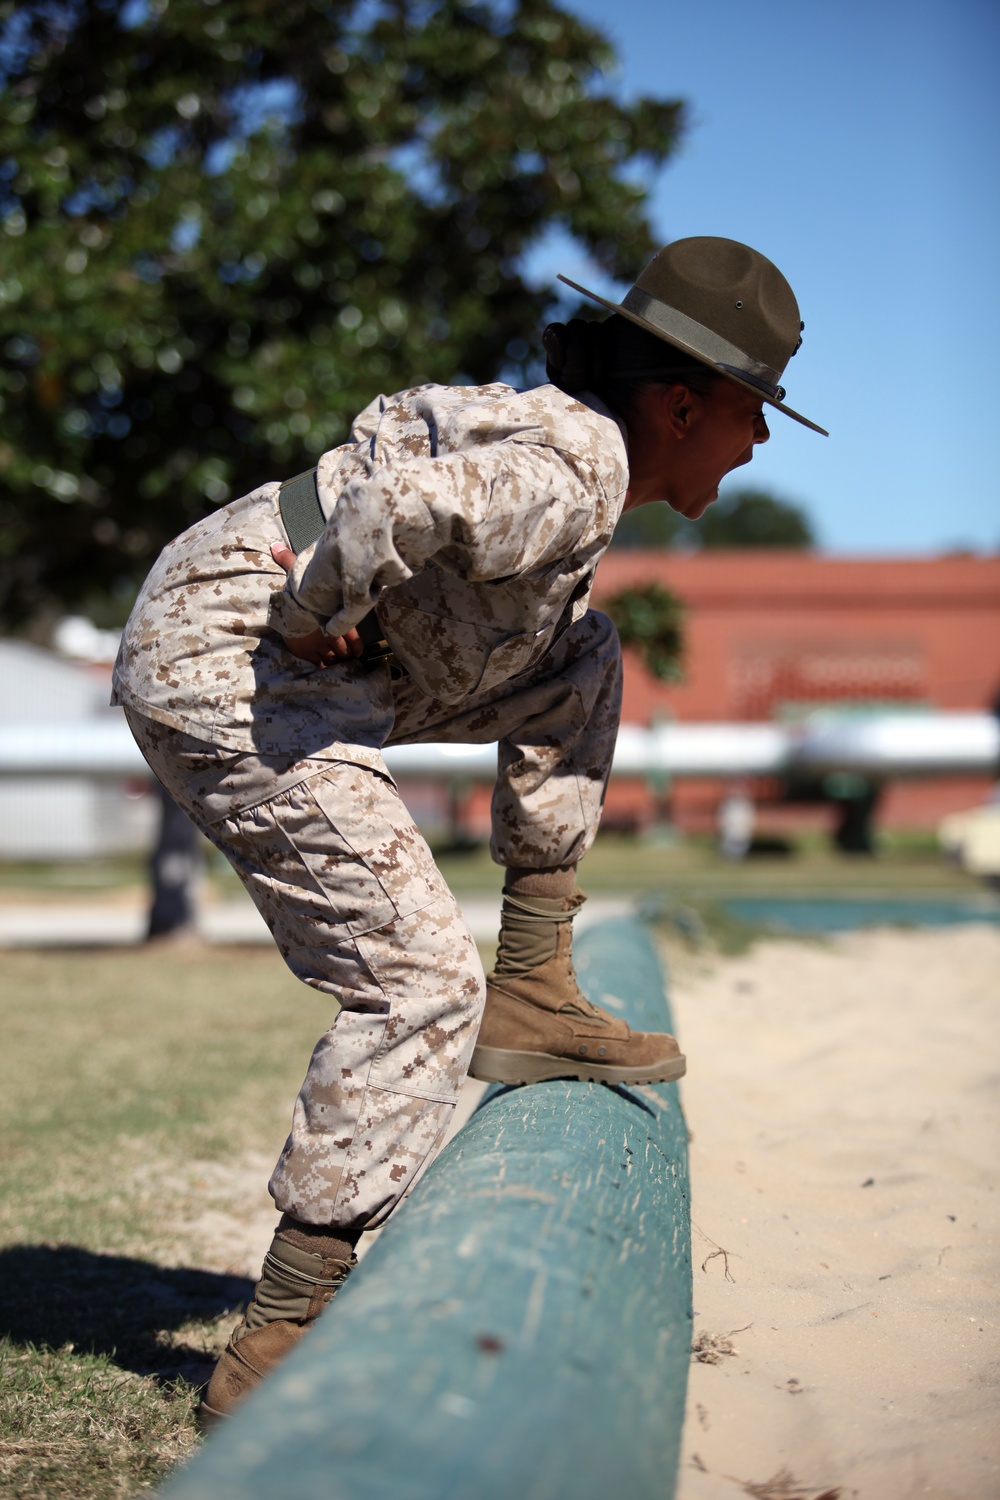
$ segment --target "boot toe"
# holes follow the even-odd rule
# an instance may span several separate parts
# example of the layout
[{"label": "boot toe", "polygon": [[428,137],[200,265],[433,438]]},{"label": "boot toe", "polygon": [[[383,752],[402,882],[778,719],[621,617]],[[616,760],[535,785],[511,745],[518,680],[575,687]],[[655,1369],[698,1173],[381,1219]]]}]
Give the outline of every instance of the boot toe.
[{"label": "boot toe", "polygon": [[286,1356],[307,1330],[306,1326],[283,1320],[276,1320],[244,1334],[238,1341],[234,1332],[215,1367],[199,1408],[199,1421],[203,1428],[230,1414]]}]

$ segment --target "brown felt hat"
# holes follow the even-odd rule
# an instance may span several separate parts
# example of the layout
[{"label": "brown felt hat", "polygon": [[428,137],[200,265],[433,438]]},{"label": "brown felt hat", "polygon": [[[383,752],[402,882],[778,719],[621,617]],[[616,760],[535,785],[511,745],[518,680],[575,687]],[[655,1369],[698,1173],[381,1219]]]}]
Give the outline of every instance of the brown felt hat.
[{"label": "brown felt hat", "polygon": [[694,237],[677,240],[657,253],[619,305],[560,275],[559,280],[704,363],[736,383],[763,396],[764,400],[795,420],[825,436],[827,431],[784,404],[785,390],[779,383],[786,365],[801,343],[802,324],[796,299],[787,281],[767,258],[742,243],[719,237]]}]

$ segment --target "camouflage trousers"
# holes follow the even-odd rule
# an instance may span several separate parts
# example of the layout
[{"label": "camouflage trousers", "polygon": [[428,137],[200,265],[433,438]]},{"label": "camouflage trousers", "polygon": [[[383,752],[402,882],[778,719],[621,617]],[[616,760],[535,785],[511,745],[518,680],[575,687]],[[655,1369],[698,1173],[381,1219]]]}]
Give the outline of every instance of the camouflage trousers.
[{"label": "camouflage trousers", "polygon": [[384,1220],[438,1146],[466,1076],[484,1005],[484,971],[465,921],[378,753],[360,746],[355,761],[337,734],[339,703],[345,723],[359,723],[360,694],[384,744],[428,741],[499,743],[498,777],[493,799],[493,856],[500,864],[534,868],[577,862],[596,833],[618,725],[621,687],[620,652],[612,624],[592,611],[561,637],[543,662],[519,678],[455,705],[433,702],[381,666],[368,674],[355,665],[331,669],[331,740],[338,740],[338,759],[262,757],[216,746],[127,709],[135,739],[158,779],[231,863],[259,909],[288,967],[305,983],[336,998],[341,1010],[316,1045],[293,1111],[292,1127],[268,1186],[278,1208],[305,1222],[340,1227],[373,1227]]}]

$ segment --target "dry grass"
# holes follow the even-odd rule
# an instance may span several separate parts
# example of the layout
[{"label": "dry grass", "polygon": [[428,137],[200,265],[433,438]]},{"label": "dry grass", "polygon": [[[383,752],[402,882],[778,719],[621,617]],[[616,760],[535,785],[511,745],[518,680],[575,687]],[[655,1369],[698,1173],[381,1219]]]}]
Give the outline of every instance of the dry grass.
[{"label": "dry grass", "polygon": [[5,953],[0,1066],[0,1335],[0,1490],[4,1495],[98,1500],[135,1494],[155,1485],[197,1442],[193,1414],[199,1384],[206,1378],[238,1308],[249,1296],[247,1231],[275,1217],[266,1194],[267,1168],[283,1141],[290,1104],[316,1036],[328,1022],[331,1002],[295,982],[270,951],[180,952]]},{"label": "dry grass", "polygon": [[111,1358],[76,1352],[70,1343],[57,1350],[24,1346],[6,1338],[0,1346],[2,1437],[0,1441],[0,1487],[5,1495],[32,1500],[39,1496],[79,1500],[79,1496],[125,1497],[149,1488],[190,1451],[196,1441],[192,1418],[195,1396],[193,1387],[182,1381],[166,1384],[119,1369]]}]

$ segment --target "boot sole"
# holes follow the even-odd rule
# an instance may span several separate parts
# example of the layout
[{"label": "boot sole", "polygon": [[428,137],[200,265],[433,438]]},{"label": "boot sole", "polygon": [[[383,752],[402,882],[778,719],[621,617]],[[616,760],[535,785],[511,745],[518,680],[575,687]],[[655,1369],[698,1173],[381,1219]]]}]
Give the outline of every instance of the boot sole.
[{"label": "boot sole", "polygon": [[590,1059],[569,1059],[539,1052],[527,1052],[481,1046],[476,1046],[469,1071],[470,1076],[481,1081],[511,1084],[526,1084],[559,1079],[571,1079],[609,1084],[651,1084],[675,1081],[686,1073],[686,1058],[682,1055],[666,1060],[663,1064],[630,1067],[599,1064]]},{"label": "boot sole", "polygon": [[220,1411],[208,1405],[203,1399],[199,1404],[196,1414],[196,1423],[200,1431],[208,1431],[219,1423],[228,1420],[230,1413]]}]

